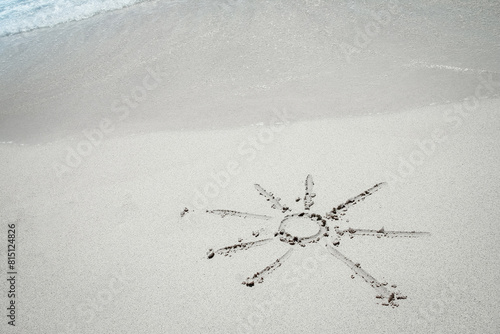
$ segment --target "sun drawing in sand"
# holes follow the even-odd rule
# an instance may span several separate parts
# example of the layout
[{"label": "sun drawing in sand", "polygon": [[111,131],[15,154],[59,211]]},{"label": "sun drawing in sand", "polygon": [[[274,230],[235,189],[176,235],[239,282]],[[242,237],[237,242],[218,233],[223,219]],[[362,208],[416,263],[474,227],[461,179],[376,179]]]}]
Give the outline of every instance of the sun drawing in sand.
[{"label": "sun drawing in sand", "polygon": [[[313,198],[316,196],[313,191],[314,182],[311,175],[308,175],[305,182],[304,212],[292,213],[288,206],[281,204],[281,199],[266,190],[258,184],[255,184],[255,188],[266,200],[272,204],[272,208],[280,211],[284,216],[278,228],[273,237],[250,242],[243,242],[216,250],[210,249],[207,253],[208,259],[212,259],[215,255],[228,255],[232,253],[249,249],[257,246],[261,246],[277,240],[290,245],[289,250],[274,262],[247,279],[242,283],[252,288],[255,284],[263,283],[265,278],[284,263],[297,248],[304,247],[324,239],[326,248],[330,254],[344,263],[353,270],[355,274],[361,277],[376,290],[377,298],[383,299],[381,305],[397,307],[397,300],[407,298],[398,292],[391,291],[395,286],[388,287],[386,283],[381,283],[362,268],[359,263],[354,262],[337,250],[343,237],[364,236],[370,236],[379,238],[384,237],[392,238],[397,237],[415,238],[429,235],[429,232],[401,231],[389,231],[382,228],[378,230],[351,228],[343,229],[339,227],[349,209],[387,185],[386,183],[379,183],[358,195],[335,207],[324,216],[314,213],[310,213],[311,208],[314,204]],[[300,236],[291,234],[289,227],[290,223],[299,220],[309,220],[317,224],[318,232],[309,236]],[[274,217],[269,216],[229,210],[206,210],[206,213],[224,216],[236,216],[244,218],[269,220]],[[189,210],[185,209],[181,215],[187,214]]]}]

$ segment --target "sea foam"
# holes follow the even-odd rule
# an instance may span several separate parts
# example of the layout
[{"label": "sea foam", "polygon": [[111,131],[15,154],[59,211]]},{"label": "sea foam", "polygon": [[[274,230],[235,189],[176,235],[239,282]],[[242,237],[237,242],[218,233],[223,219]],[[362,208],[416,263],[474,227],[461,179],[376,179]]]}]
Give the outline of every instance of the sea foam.
[{"label": "sea foam", "polygon": [[9,35],[45,27],[51,27],[64,22],[81,20],[103,12],[119,9],[139,3],[152,0],[106,0],[102,1],[96,0],[6,0],[0,4],[0,36]]}]

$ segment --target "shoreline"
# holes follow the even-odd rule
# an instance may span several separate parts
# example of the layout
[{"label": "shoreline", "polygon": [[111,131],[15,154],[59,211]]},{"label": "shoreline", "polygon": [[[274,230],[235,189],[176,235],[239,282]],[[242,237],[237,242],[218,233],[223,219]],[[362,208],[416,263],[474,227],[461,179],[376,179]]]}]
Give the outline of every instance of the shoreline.
[{"label": "shoreline", "polygon": [[[297,3],[281,9],[271,4],[253,7],[248,12],[237,6],[222,10],[215,3],[201,7],[191,4],[164,4],[153,2],[106,13],[87,19],[0,40],[3,45],[0,57],[7,60],[0,64],[0,141],[25,143],[53,141],[80,135],[82,131],[98,127],[100,120],[107,118],[124,125],[123,133],[186,129],[216,129],[246,126],[264,122],[270,109],[294,108],[301,119],[324,119],[358,115],[394,113],[432,105],[458,102],[469,96],[480,80],[491,74],[497,83],[500,69],[490,58],[498,47],[493,36],[477,40],[478,28],[464,35],[448,24],[442,28],[448,33],[446,39],[436,36],[432,42],[422,40],[426,34],[421,28],[405,26],[405,20],[411,19],[413,26],[416,17],[408,16],[412,8],[402,4],[391,18],[383,22],[339,4],[337,12],[318,14],[317,27],[311,27],[309,17],[297,14],[308,8]],[[379,27],[377,33],[370,36],[360,30],[366,28],[358,22],[350,22],[341,16],[348,13]],[[471,51],[481,42],[481,53],[459,53],[453,40],[469,44]],[[436,46],[442,41],[449,49],[446,55],[440,55]],[[265,33],[264,27],[273,22],[281,22],[289,14],[286,22],[269,27],[273,34]],[[408,41],[406,34],[416,33],[418,37]],[[383,18],[385,7],[374,12]],[[369,43],[361,44],[360,39],[369,37]],[[331,31],[326,36],[319,26]],[[347,45],[357,50],[345,52]],[[124,108],[129,116],[123,121]],[[408,45],[399,49],[390,45]],[[458,13],[447,13],[452,18]]]}]

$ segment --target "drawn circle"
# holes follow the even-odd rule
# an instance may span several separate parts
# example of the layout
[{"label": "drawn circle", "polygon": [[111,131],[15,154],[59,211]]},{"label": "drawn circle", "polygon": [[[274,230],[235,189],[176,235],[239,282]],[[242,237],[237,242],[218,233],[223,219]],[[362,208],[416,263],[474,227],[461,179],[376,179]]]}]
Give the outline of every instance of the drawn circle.
[{"label": "drawn circle", "polygon": [[[293,246],[297,244],[304,246],[307,244],[318,242],[322,237],[328,235],[327,230],[326,224],[326,220],[319,215],[315,214],[302,213],[286,215],[281,222],[279,228],[278,233],[280,241],[287,243]],[[294,235],[286,231],[292,221],[298,219],[308,219],[314,222],[318,225],[318,229],[317,233],[305,237]]]}]

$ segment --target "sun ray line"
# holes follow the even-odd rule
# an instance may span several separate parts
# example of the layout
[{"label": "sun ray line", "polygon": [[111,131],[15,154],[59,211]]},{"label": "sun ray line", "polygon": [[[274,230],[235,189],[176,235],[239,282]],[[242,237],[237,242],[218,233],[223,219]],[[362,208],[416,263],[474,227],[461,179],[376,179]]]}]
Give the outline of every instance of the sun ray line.
[{"label": "sun ray line", "polygon": [[254,185],[259,194],[265,197],[267,201],[271,202],[272,203],[271,207],[274,209],[277,209],[285,213],[286,211],[290,211],[289,207],[280,203],[281,198],[277,197],[275,197],[273,193],[267,191],[258,184]]},{"label": "sun ray line", "polygon": [[429,236],[432,234],[430,232],[410,231],[387,231],[383,228],[379,230],[367,229],[362,229],[348,228],[343,230],[337,230],[337,234],[338,233],[342,235],[346,233],[352,236],[366,236],[387,237],[402,237],[413,238]]},{"label": "sun ray line", "polygon": [[362,201],[363,201],[369,196],[373,194],[379,190],[383,187],[387,185],[386,181],[381,183],[379,183],[358,195],[335,207],[329,212],[327,213],[327,217],[335,220],[339,220],[343,216],[345,215],[348,209]]},{"label": "sun ray line", "polygon": [[311,199],[316,196],[313,192],[313,188],[314,184],[313,180],[312,175],[309,174],[306,179],[305,184],[305,190],[304,205],[304,209],[309,211],[313,204],[314,206],[314,201]]},{"label": "sun ray line", "polygon": [[249,277],[244,281],[241,283],[249,287],[253,287],[256,283],[263,283],[264,279],[265,278],[278,268],[290,257],[294,250],[294,249],[295,248],[291,247],[290,248],[286,253],[276,260],[273,263],[262,270],[256,273],[251,277]]},{"label": "sun ray line", "polygon": [[360,266],[359,264],[355,263],[340,252],[333,246],[327,242],[326,246],[329,252],[335,257],[340,260],[354,271],[357,275],[362,277],[368,284],[377,291],[378,295],[384,298],[388,298],[391,296],[391,292],[381,283]]},{"label": "sun ray line", "polygon": [[207,257],[210,259],[214,257],[215,254],[223,255],[226,256],[239,251],[247,250],[251,248],[264,245],[274,240],[274,238],[266,238],[268,239],[263,239],[255,241],[239,243],[234,245],[228,246],[215,250],[215,251],[211,250],[207,253]]},{"label": "sun ray line", "polygon": [[268,220],[272,219],[273,217],[265,215],[255,214],[230,210],[206,210],[206,213],[215,214],[215,215],[219,215],[223,218],[227,216],[235,216],[245,218]]}]

